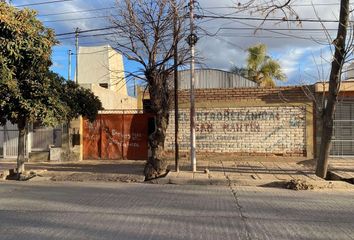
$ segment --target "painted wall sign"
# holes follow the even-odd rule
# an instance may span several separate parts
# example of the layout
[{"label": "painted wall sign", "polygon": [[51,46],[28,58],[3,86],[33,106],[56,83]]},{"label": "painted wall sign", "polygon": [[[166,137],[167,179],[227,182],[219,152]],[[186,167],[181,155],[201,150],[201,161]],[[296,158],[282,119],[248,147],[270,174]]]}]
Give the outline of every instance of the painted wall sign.
[{"label": "painted wall sign", "polygon": [[[306,108],[303,106],[288,106],[283,106],[279,107],[263,107],[229,108],[197,109],[196,114],[196,137],[197,151],[212,152],[237,152],[260,153],[292,153],[303,154],[306,149]],[[189,151],[189,109],[182,109],[179,114],[180,132],[179,139],[181,151]],[[170,150],[174,150],[174,114],[172,110],[170,117],[170,123],[168,128],[165,146]]]}]

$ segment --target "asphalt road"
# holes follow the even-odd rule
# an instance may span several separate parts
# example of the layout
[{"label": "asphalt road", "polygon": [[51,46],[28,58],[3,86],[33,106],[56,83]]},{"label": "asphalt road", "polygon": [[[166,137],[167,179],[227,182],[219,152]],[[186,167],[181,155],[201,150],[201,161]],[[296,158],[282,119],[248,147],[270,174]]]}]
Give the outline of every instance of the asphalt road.
[{"label": "asphalt road", "polygon": [[78,240],[105,239],[200,239],[204,240],[227,239],[297,239],[354,239],[354,192],[332,191],[297,191],[269,188],[241,187],[209,186],[188,186],[164,185],[108,183],[71,183],[67,182],[43,183],[0,183],[0,240],[24,239],[29,240],[43,239],[47,240],[62,239]]}]

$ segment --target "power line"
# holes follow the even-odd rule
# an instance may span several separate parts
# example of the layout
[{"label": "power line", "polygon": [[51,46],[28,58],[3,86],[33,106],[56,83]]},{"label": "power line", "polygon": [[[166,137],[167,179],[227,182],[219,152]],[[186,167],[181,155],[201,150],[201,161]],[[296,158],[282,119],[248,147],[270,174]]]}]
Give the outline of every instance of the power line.
[{"label": "power line", "polygon": [[[290,6],[295,7],[312,6],[310,7],[315,6],[340,6],[339,3],[317,3],[313,4],[293,4]],[[224,9],[237,8],[237,7],[236,3],[235,6],[221,7],[203,7],[203,9]]]},{"label": "power line", "polygon": [[[234,27],[234,28],[229,27],[229,28],[226,27],[218,29],[234,29],[240,30],[244,29],[263,30],[280,30],[299,31],[318,31],[322,30],[323,31],[325,29],[312,28],[285,28],[281,29],[277,28],[261,28],[254,26],[248,24],[248,26],[253,26],[250,28],[238,28]],[[91,32],[107,30],[113,29],[118,27],[113,26],[109,26],[109,27],[100,28],[84,30],[81,30],[80,33],[84,33]],[[71,31],[73,32],[69,32],[56,34],[56,36],[62,36],[75,34],[75,31]],[[333,31],[338,29],[327,29],[325,30]],[[232,20],[233,20],[237,19],[233,17]],[[239,23],[244,24],[244,23],[237,21]],[[282,19],[278,19],[279,21]]]},{"label": "power line", "polygon": [[196,15],[195,18],[201,19],[205,18],[216,19],[230,19],[241,20],[260,21],[268,21],[287,22],[300,22],[298,21],[305,22],[314,22],[319,23],[323,22],[330,23],[338,23],[338,21],[337,20],[321,19],[300,19],[298,20],[294,19],[274,18],[269,18],[265,19],[260,17],[239,17],[221,16],[201,15]]},{"label": "power line", "polygon": [[[205,33],[201,35],[210,36],[222,36],[226,37],[243,38],[249,37],[260,38],[280,39],[299,38],[297,39],[304,40],[326,40],[323,38],[319,39],[319,38],[314,39],[314,38],[297,37],[293,35],[285,35],[282,37],[272,36],[252,35],[237,35],[225,33],[211,34],[207,34]],[[116,33],[103,33],[101,34],[83,35],[79,36],[82,38],[86,38],[102,36],[108,36],[118,34]],[[76,37],[74,36],[70,36],[72,37],[58,38],[59,41],[70,39],[74,39]],[[280,33],[279,33],[275,33],[277,34],[284,35]],[[269,31],[271,29],[264,29]]]},{"label": "power line", "polygon": [[[84,33],[91,32],[100,31],[112,29],[116,28],[118,27],[111,26],[109,27],[100,28],[92,29],[84,30],[80,30],[79,33]],[[68,32],[64,33],[56,34],[56,36],[63,36],[68,35],[75,34],[75,31],[71,32]]]},{"label": "power line", "polygon": [[[246,20],[245,18],[241,17],[227,17],[220,15],[215,14],[217,17],[210,19],[216,19],[225,18],[229,19],[234,22],[244,25],[248,27],[252,27],[255,31],[256,30],[261,28],[259,26],[255,26],[251,24],[247,23],[238,20],[236,19]],[[278,32],[275,30],[271,30],[263,29],[263,30],[283,36],[304,40],[316,41],[321,42],[311,37],[310,38],[308,37],[298,36],[288,33]],[[218,28],[220,29],[214,34],[210,34],[205,30],[203,31],[207,33],[207,35],[213,36],[216,36],[220,30],[222,28]],[[265,20],[262,18],[251,18],[254,19],[260,19],[263,21]],[[278,19],[276,20],[280,21],[283,19]],[[214,13],[207,11],[208,12],[214,14]],[[306,20],[310,20],[312,19],[308,19]],[[250,17],[247,18],[251,19]],[[275,19],[274,17],[273,19]],[[208,21],[207,19],[206,21]]]},{"label": "power line", "polygon": [[[268,39],[292,39],[295,37],[291,36],[280,36],[262,35],[238,35],[224,34],[210,35],[205,33],[201,33],[200,35],[208,37],[218,37],[237,38],[249,38]],[[311,38],[313,39],[306,38],[302,38],[298,40],[310,40],[315,41],[313,40],[320,41],[324,41],[328,39],[324,38]]]},{"label": "power line", "polygon": [[55,0],[53,1],[49,1],[37,3],[26,4],[20,5],[15,5],[15,7],[26,7],[31,6],[42,5],[55,3],[59,3],[63,2],[74,1],[72,0]]},{"label": "power line", "polygon": [[[215,35],[222,30],[254,30],[275,31],[324,31],[324,29],[317,28],[260,28],[255,26],[253,27],[243,27],[245,28],[239,27],[223,27],[218,29],[216,33],[212,34],[213,33],[209,33],[209,35]],[[100,31],[109,30],[117,28],[118,27],[111,26],[109,27],[100,28],[84,30],[79,31],[80,34],[85,33]],[[117,33],[115,32],[113,33],[105,33],[99,34],[85,35],[81,35],[81,37],[90,37],[99,36],[112,35]],[[57,37],[76,34],[74,30],[73,32],[62,33],[60,34],[56,34]],[[57,40],[62,40],[74,38],[74,36],[69,36],[71,37],[60,38]],[[338,29],[325,29],[325,30],[330,31],[334,31]]]},{"label": "power line", "polygon": [[[82,30],[79,31],[79,33],[84,33],[97,31],[113,29],[120,28],[116,26],[110,26],[108,27],[98,28],[94,29]],[[56,36],[61,36],[75,34],[75,32],[68,32],[64,33],[56,34]],[[158,20],[152,20],[154,21],[142,22],[139,23],[143,24],[147,24],[151,23],[158,22]],[[161,19],[160,20],[161,22]]]},{"label": "power line", "polygon": [[114,15],[110,15],[112,16],[97,16],[83,17],[79,18],[63,19],[47,20],[41,22],[45,23],[62,22],[71,21],[69,22],[76,21],[85,20],[96,19],[103,18],[114,17]]},{"label": "power line", "polygon": [[[262,29],[265,31],[280,35],[294,38],[299,39],[305,40],[309,40],[313,41],[316,40],[311,37],[310,38],[308,37],[298,36],[288,33],[278,32],[274,30],[272,30]],[[243,25],[254,28],[256,31],[258,28],[258,27],[253,25],[236,20],[232,20]],[[220,30],[222,28],[219,28],[219,29],[216,33],[212,34],[205,30],[206,29],[199,28],[202,30],[207,34],[205,35],[212,36],[216,36]]]},{"label": "power line", "polygon": [[[94,12],[99,11],[108,10],[116,8],[115,6],[109,6],[111,7],[98,8],[94,9],[90,9],[74,11],[61,12],[57,13],[42,14],[38,15],[39,17],[56,16],[60,15],[73,14],[89,12]],[[295,4],[291,6],[294,6],[296,7],[301,6],[339,6],[339,3],[321,3],[317,4]],[[226,7],[203,7],[203,9],[235,9],[235,7],[233,6],[230,6]],[[28,4],[26,5],[20,5],[23,6],[27,6]]]},{"label": "power line", "polygon": [[221,27],[223,28],[219,28],[219,30],[262,30],[269,31],[267,30],[285,31],[315,31],[313,32],[320,31],[335,31],[339,30],[335,28],[330,29],[314,28],[270,28],[252,27],[243,28],[239,27]]},{"label": "power line", "polygon": [[90,9],[74,11],[61,12],[57,13],[45,14],[41,14],[37,16],[39,17],[56,16],[69,14],[73,14],[89,12],[93,12],[107,10],[115,8],[114,6],[110,7],[100,8],[94,9]]},{"label": "power line", "polygon": [[[251,38],[268,39],[290,39],[294,37],[280,36],[263,36],[247,35],[231,35],[223,34],[219,34],[216,36],[224,37],[241,38]],[[327,40],[324,38],[320,38],[322,39],[316,38],[316,40]],[[308,40],[306,39],[299,39],[302,40]],[[211,36],[206,34],[205,36]]]},{"label": "power line", "polygon": [[[302,22],[323,23],[338,23],[338,21],[336,20],[324,19],[300,19],[298,20],[294,19],[274,18],[269,18],[265,19],[261,17],[246,17],[226,16],[222,16],[202,15],[195,15],[196,20],[197,19],[202,19],[206,18],[213,19],[230,19],[256,21],[266,21],[287,22]],[[46,23],[63,22],[70,21],[77,21],[95,19],[114,17],[116,16],[114,15],[109,15],[111,16],[104,15],[106,16],[95,16],[76,18],[67,19],[63,19],[47,20],[41,22]],[[349,21],[352,22],[354,21]]]},{"label": "power line", "polygon": [[[107,36],[117,34],[117,32],[112,32],[114,33],[104,33],[100,34],[84,35],[80,35],[80,38],[94,37],[101,36]],[[62,40],[75,38],[75,36],[69,36],[71,37],[59,38],[58,39],[58,40]]]},{"label": "power line", "polygon": [[[106,15],[102,16],[97,16],[83,17],[79,18],[63,19],[47,20],[41,22],[46,23],[61,22],[72,21],[87,20],[103,18],[115,17],[119,17],[119,15]],[[151,23],[158,22],[158,20],[151,20],[153,21],[145,22],[140,22],[143,24],[147,23]]]}]

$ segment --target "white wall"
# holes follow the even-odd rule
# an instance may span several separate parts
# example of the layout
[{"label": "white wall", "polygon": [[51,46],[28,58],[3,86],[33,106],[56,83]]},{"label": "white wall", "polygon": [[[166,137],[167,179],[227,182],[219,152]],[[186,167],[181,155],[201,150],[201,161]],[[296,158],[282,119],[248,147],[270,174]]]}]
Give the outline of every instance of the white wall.
[{"label": "white wall", "polygon": [[111,47],[108,45],[104,45],[102,46],[79,47],[79,79],[78,83],[81,85],[86,84],[94,84],[107,83],[110,90],[114,91],[119,94],[128,95],[127,90],[124,71],[123,58],[121,54],[117,52]]},{"label": "white wall", "polygon": [[97,85],[91,85],[91,89],[92,91],[101,101],[104,109],[109,110],[114,110],[133,109],[137,109],[137,99],[133,97],[131,97],[127,95],[118,94],[111,90],[103,88]]}]

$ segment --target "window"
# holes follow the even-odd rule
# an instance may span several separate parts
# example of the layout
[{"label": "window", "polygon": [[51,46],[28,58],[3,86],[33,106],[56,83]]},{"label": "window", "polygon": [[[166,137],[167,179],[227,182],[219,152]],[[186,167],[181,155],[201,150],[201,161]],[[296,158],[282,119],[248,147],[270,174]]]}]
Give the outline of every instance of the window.
[{"label": "window", "polygon": [[99,85],[100,87],[108,89],[108,83],[100,83]]}]

